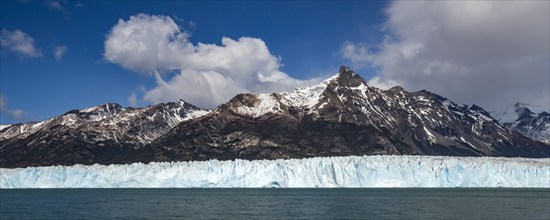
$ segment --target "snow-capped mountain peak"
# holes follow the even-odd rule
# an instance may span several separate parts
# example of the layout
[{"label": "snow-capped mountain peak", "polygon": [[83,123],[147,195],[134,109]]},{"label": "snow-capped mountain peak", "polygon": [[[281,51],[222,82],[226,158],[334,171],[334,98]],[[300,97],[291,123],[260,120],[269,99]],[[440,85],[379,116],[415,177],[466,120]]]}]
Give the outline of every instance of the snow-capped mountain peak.
[{"label": "snow-capped mountain peak", "polygon": [[[176,102],[163,103],[142,108],[125,108],[115,103],[109,103],[82,109],[69,111],[59,116],[38,122],[32,122],[12,125],[0,130],[0,164],[9,164],[14,165],[25,162],[24,160],[35,160],[40,161],[44,164],[68,164],[73,160],[83,163],[107,161],[119,156],[118,154],[144,146],[165,133],[181,122],[199,117],[208,114],[208,110],[201,109],[183,101],[183,99]],[[26,155],[25,158],[19,158],[18,150],[22,149],[26,146],[32,146],[37,154]],[[40,148],[52,152],[58,152],[59,155],[74,154],[67,159],[57,157],[55,153],[40,153]]]},{"label": "snow-capped mountain peak", "polygon": [[[85,121],[98,121],[106,118],[110,118],[118,114],[126,109],[118,104],[114,103],[109,103],[91,107],[78,110],[73,110],[69,111],[64,114],[65,117],[70,117],[70,115],[74,115],[76,117]],[[74,121],[73,119],[69,121]]]},{"label": "snow-capped mountain peak", "polygon": [[226,104],[221,106],[221,108],[226,108],[235,113],[254,117],[258,117],[270,113],[281,113],[288,112],[288,107],[290,106],[304,109],[309,113],[318,113],[318,109],[324,107],[331,93],[326,90],[341,90],[345,88],[365,93],[368,87],[364,79],[347,67],[341,66],[338,73],[316,85],[303,88],[298,88],[290,92],[266,94],[240,94],[236,96]]},{"label": "snow-capped mountain peak", "polygon": [[345,66],[341,66],[339,70],[339,72],[338,76],[336,80],[337,84],[341,86],[354,87],[365,86],[367,85],[365,80],[358,74],[349,68]]},{"label": "snow-capped mountain peak", "polygon": [[521,115],[529,117],[530,116],[534,116],[544,112],[550,113],[550,106],[540,106],[523,103],[517,102],[516,103],[507,107],[502,111],[497,111],[491,112],[491,115],[501,123],[512,123],[519,119]]},{"label": "snow-capped mountain peak", "polygon": [[526,136],[531,138],[545,143],[550,144],[550,120],[549,107],[536,106],[522,103],[519,102],[509,107],[502,113],[495,113],[495,118],[498,118],[499,122],[503,124],[506,127],[512,130],[517,131]]}]

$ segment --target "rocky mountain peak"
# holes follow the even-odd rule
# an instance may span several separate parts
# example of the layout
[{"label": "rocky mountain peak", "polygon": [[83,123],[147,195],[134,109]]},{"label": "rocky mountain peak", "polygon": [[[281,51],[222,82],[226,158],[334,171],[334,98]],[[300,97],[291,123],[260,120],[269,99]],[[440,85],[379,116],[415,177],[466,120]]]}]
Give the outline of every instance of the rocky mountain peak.
[{"label": "rocky mountain peak", "polygon": [[182,99],[179,99],[174,103],[178,104],[176,105],[182,107],[188,105],[189,105],[193,106],[191,104],[186,102]]},{"label": "rocky mountain peak", "polygon": [[339,73],[336,81],[340,86],[355,87],[359,86],[362,84],[366,85],[366,81],[358,74],[354,72],[354,71],[347,67],[342,65],[339,70]]},{"label": "rocky mountain peak", "polygon": [[474,104],[470,106],[467,108],[471,111],[477,112],[489,118],[492,118],[488,112],[481,107],[477,105]]},{"label": "rocky mountain peak", "polygon": [[92,107],[82,109],[78,110],[78,109],[71,110],[62,115],[64,115],[68,117],[76,116],[78,118],[86,120],[93,120],[91,121],[99,120],[105,118],[112,117],[116,115],[125,110],[123,107],[116,103],[105,103],[107,104],[103,104]]},{"label": "rocky mountain peak", "polygon": [[535,113],[532,112],[529,108],[522,106],[517,106],[516,104],[516,112],[519,117],[519,119],[530,119],[535,117]]},{"label": "rocky mountain peak", "polygon": [[395,86],[389,89],[387,90],[394,92],[404,92],[405,90],[400,86]]}]

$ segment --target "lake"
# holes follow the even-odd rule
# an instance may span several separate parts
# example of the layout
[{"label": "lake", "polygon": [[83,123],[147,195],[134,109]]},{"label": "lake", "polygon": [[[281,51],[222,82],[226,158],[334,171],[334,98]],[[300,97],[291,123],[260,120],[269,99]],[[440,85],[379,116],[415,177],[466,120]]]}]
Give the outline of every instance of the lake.
[{"label": "lake", "polygon": [[495,188],[489,189],[471,188],[467,189],[459,188],[372,188],[300,189],[232,189],[20,189],[0,190],[0,219],[7,219],[550,219],[550,189],[509,189]]}]

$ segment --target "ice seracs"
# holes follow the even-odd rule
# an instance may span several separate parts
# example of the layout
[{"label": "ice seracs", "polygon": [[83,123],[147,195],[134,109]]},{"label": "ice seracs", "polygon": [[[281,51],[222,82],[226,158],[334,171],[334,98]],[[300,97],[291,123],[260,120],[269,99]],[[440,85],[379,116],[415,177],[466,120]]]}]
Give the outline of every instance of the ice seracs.
[{"label": "ice seracs", "polygon": [[137,163],[125,165],[59,166],[7,169],[0,168],[0,188],[127,188],[160,187],[170,188],[213,187],[529,187],[550,188],[550,161],[546,159],[467,157],[391,156],[351,156],[349,157],[321,157],[305,159],[275,160],[257,160],[253,161],[241,160],[229,161],[175,162],[152,163],[148,164]]}]

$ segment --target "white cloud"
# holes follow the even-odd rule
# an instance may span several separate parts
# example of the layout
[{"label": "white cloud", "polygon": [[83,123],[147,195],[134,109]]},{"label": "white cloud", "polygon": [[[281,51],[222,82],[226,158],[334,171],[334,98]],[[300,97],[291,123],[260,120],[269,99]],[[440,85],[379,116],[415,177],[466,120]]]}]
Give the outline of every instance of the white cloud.
[{"label": "white cloud", "polygon": [[178,25],[168,16],[151,16],[144,14],[139,14],[132,17],[127,21],[120,19],[107,36],[105,43],[105,49],[104,58],[110,62],[118,64],[127,69],[142,73],[153,74],[154,69],[163,72],[181,68],[182,63],[181,59],[186,54],[195,52],[192,44],[187,41],[188,34],[181,31]]},{"label": "white cloud", "polygon": [[[113,63],[118,64],[127,69],[156,77],[157,87],[145,92],[144,99],[153,103],[171,101],[181,98],[202,107],[213,107],[226,101],[238,93],[247,92],[271,92],[282,91],[318,82],[318,78],[304,81],[295,79],[280,71],[280,59],[272,54],[261,39],[246,37],[242,37],[238,39],[222,38],[221,45],[199,43],[195,45],[189,41],[189,34],[184,31],[169,16],[152,16],[144,14],[140,14],[130,17],[129,21],[119,20],[106,37],[104,58]],[[178,73],[167,81],[163,79],[165,72],[174,71]]]},{"label": "white cloud", "polygon": [[68,2],[65,0],[61,1],[53,0],[48,0],[43,2],[45,6],[54,10],[58,11],[62,13],[66,20],[70,19],[69,18]]},{"label": "white cloud", "polygon": [[373,54],[369,53],[369,48],[365,45],[361,43],[357,43],[349,42],[349,41],[344,43],[340,51],[343,58],[349,60],[356,65],[363,65],[366,63],[371,62],[374,58]]},{"label": "white cloud", "polygon": [[64,12],[64,9],[62,5],[57,1],[50,0],[52,1],[44,1],[44,5],[46,5],[48,7],[59,11]]},{"label": "white cloud", "polygon": [[8,114],[9,118],[13,119],[14,120],[23,120],[25,117],[26,112],[20,109],[11,109],[7,107],[8,98],[5,96],[1,94],[0,95],[0,112]]},{"label": "white cloud", "polygon": [[131,94],[128,98],[128,100],[127,100],[131,107],[136,107],[138,106],[138,102],[136,93],[135,92]]},{"label": "white cloud", "polygon": [[43,56],[40,50],[36,47],[34,39],[25,33],[20,30],[10,31],[3,28],[0,33],[0,44],[2,48],[18,54],[24,57],[41,57]]},{"label": "white cloud", "polygon": [[13,109],[15,110],[11,110],[8,112],[10,117],[11,118],[15,120],[21,120],[25,119],[25,116],[26,112],[20,109]]},{"label": "white cloud", "polygon": [[63,56],[64,56],[68,49],[66,46],[62,45],[61,46],[57,46],[55,47],[53,52],[54,56],[54,57],[58,62],[61,61]]},{"label": "white cloud", "polygon": [[547,106],[550,101],[550,69],[548,60],[550,59],[550,2],[542,1],[394,1],[387,10],[388,19],[384,29],[387,35],[383,43],[377,47],[378,53],[361,44],[345,43],[342,48],[341,55],[356,64],[369,64],[381,70],[370,82],[387,85],[400,84],[409,90],[426,89],[440,94],[460,103],[479,104],[491,110],[497,110],[518,101]]},{"label": "white cloud", "polygon": [[0,94],[0,109],[4,109],[6,106],[7,98],[4,96]]}]

